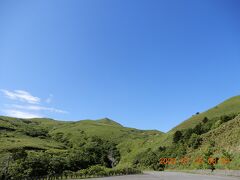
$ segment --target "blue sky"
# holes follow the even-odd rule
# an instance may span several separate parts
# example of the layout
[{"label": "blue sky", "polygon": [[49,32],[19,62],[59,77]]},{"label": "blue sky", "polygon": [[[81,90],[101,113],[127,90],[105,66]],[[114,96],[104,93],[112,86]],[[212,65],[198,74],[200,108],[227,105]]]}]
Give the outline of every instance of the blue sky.
[{"label": "blue sky", "polygon": [[197,112],[201,112],[232,96],[240,95],[240,22],[239,1],[227,0],[185,0],[181,1],[173,0],[69,0],[9,1],[0,1],[0,114],[5,115],[23,117],[41,116],[64,120],[96,119],[106,117],[113,119],[126,126],[144,129],[155,129],[167,131]]}]

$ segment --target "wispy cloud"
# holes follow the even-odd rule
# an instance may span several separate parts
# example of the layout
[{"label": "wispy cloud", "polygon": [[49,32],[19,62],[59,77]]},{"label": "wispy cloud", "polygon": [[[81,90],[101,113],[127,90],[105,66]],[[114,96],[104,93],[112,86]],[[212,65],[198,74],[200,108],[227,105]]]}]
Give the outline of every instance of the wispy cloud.
[{"label": "wispy cloud", "polygon": [[12,109],[7,109],[2,111],[4,112],[6,116],[14,117],[23,118],[37,118],[42,117],[41,115],[28,112],[21,111]]},{"label": "wispy cloud", "polygon": [[53,107],[45,106],[44,103],[50,104],[52,100],[53,95],[52,94],[45,100],[41,102],[41,98],[39,97],[34,96],[30,93],[26,91],[22,90],[17,90],[11,91],[3,89],[1,89],[0,92],[2,92],[6,98],[13,102],[9,104],[4,104],[5,107],[2,110],[3,114],[7,116],[22,118],[31,118],[42,117],[46,117],[46,114],[51,113],[58,113],[65,114],[69,112],[59,109]]},{"label": "wispy cloud", "polygon": [[51,93],[48,98],[44,101],[46,101],[46,103],[51,103],[52,101],[53,95]]},{"label": "wispy cloud", "polygon": [[1,89],[1,90],[7,98],[14,100],[18,100],[24,102],[26,102],[32,104],[39,104],[41,100],[39,97],[36,97],[30,94],[29,92],[21,90],[9,91],[10,90]]},{"label": "wispy cloud", "polygon": [[14,105],[16,104],[10,106],[14,107],[13,108],[25,110],[41,111],[48,111],[56,113],[62,113],[64,114],[68,112],[66,111],[50,107],[39,106],[33,105],[29,105],[25,106],[21,105]]}]

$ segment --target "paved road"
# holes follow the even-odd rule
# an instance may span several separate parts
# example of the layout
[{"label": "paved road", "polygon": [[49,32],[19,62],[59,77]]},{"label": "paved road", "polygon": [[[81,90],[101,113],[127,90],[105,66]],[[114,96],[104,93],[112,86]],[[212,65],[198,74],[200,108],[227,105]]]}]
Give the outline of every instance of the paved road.
[{"label": "paved road", "polygon": [[207,175],[191,174],[187,173],[171,172],[148,172],[141,175],[136,175],[120,176],[101,178],[97,178],[93,180],[239,180],[240,178],[238,177],[230,177]]}]

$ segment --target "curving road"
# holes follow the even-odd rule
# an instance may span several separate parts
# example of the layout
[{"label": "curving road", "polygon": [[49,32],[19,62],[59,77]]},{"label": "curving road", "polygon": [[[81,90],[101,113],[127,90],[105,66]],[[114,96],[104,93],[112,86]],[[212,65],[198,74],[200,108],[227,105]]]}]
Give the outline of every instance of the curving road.
[{"label": "curving road", "polygon": [[101,178],[93,178],[96,180],[239,180],[240,178],[240,177],[232,177],[222,176],[204,175],[194,174],[175,172],[148,172],[141,175],[136,175],[120,176]]}]

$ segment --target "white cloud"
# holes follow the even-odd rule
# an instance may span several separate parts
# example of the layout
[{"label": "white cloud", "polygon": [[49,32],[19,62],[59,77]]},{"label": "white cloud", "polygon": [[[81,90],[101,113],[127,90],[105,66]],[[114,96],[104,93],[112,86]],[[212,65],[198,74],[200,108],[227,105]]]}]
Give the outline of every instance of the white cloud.
[{"label": "white cloud", "polygon": [[45,101],[47,103],[51,103],[52,101],[53,95],[51,93],[49,96]]},{"label": "white cloud", "polygon": [[26,102],[32,104],[39,104],[41,100],[39,97],[32,96],[29,92],[21,90],[18,90],[12,91],[1,89],[3,90],[1,90],[6,97],[13,100],[18,100],[24,102]]},{"label": "white cloud", "polygon": [[68,112],[66,111],[50,107],[39,106],[33,105],[29,105],[25,106],[21,105],[11,105],[13,108],[25,110],[40,111],[48,111],[56,113],[62,113],[64,114]]},{"label": "white cloud", "polygon": [[27,112],[22,111],[13,109],[8,109],[3,111],[6,116],[21,118],[37,118],[42,117],[41,115]]},{"label": "white cloud", "polygon": [[48,98],[45,101],[41,102],[41,99],[30,94],[29,92],[21,90],[17,90],[11,91],[3,89],[1,89],[0,92],[2,92],[5,96],[7,98],[13,101],[15,103],[9,104],[4,104],[5,108],[1,111],[7,116],[22,118],[31,118],[42,117],[46,117],[45,113],[46,114],[50,112],[53,113],[58,113],[65,114],[69,112],[63,110],[52,107],[49,107],[42,104],[45,103],[50,103],[52,99],[53,95],[50,94]]}]

